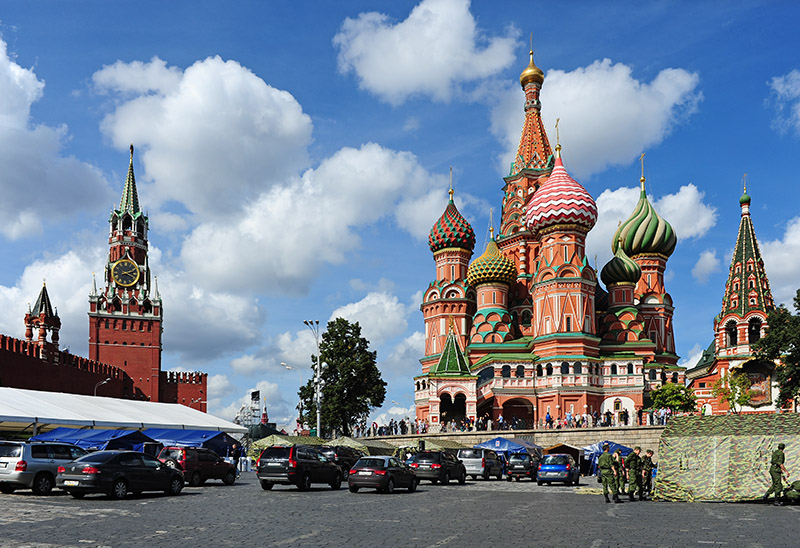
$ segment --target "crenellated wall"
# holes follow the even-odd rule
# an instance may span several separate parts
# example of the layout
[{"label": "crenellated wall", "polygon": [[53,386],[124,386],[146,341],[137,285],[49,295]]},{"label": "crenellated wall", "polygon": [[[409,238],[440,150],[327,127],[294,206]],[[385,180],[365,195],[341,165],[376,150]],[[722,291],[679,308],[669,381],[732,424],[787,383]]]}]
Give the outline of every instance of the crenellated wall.
[{"label": "crenellated wall", "polygon": [[161,401],[176,402],[201,411],[206,412],[207,408],[207,374],[198,372],[187,372],[165,371],[161,373],[160,391],[161,391],[160,397]]}]

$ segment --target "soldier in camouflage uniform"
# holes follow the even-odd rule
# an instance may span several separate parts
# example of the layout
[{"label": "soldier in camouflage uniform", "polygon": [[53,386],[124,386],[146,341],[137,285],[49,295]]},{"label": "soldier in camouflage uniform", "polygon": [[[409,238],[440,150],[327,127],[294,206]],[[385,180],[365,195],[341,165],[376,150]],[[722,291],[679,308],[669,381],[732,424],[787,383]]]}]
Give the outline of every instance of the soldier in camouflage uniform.
[{"label": "soldier in camouflage uniform", "polygon": [[618,496],[616,477],[617,472],[614,464],[614,460],[609,451],[609,444],[603,445],[603,452],[598,459],[598,467],[600,474],[603,487],[603,492],[606,504],[610,502],[609,497],[609,490],[611,493],[616,504],[622,502]]},{"label": "soldier in camouflage uniform", "polygon": [[615,471],[616,487],[618,493],[625,493],[625,475],[624,462],[621,454],[621,450],[617,449],[613,455],[613,466]]},{"label": "soldier in camouflage uniform", "polygon": [[765,503],[768,499],[770,494],[775,492],[775,500],[773,504],[780,507],[784,504],[780,499],[783,488],[782,479],[782,474],[784,474],[788,480],[789,474],[784,465],[785,459],[784,449],[786,444],[780,443],[777,450],[773,451],[771,458],[771,462],[769,472],[772,480],[772,484],[763,497]]},{"label": "soldier in camouflage uniform", "polygon": [[635,495],[638,490],[639,500],[643,500],[642,489],[642,469],[640,453],[641,452],[641,448],[637,446],[628,456],[625,461],[625,467],[627,468],[629,487],[629,501],[635,501]]},{"label": "soldier in camouflage uniform", "polygon": [[645,496],[649,496],[652,491],[652,473],[654,466],[652,459],[654,453],[653,450],[648,449],[644,457],[642,457],[643,485],[643,491]]},{"label": "soldier in camouflage uniform", "polygon": [[791,483],[789,487],[784,490],[784,497],[791,502],[796,502],[800,501],[800,480]]}]

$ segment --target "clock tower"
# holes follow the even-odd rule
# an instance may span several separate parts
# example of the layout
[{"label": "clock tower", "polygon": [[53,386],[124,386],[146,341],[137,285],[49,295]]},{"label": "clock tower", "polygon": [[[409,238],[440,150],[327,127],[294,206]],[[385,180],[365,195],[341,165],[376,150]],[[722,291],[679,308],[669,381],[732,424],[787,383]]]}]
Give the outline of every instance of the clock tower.
[{"label": "clock tower", "polygon": [[159,387],[161,372],[161,342],[163,311],[156,278],[152,277],[148,262],[148,218],[140,208],[133,167],[133,145],[131,145],[129,169],[118,209],[113,209],[110,216],[109,249],[108,260],[103,272],[102,287],[98,292],[96,278],[89,299],[89,355],[90,359],[120,367],[128,374],[130,386],[126,386],[124,391],[137,399],[160,401]]}]

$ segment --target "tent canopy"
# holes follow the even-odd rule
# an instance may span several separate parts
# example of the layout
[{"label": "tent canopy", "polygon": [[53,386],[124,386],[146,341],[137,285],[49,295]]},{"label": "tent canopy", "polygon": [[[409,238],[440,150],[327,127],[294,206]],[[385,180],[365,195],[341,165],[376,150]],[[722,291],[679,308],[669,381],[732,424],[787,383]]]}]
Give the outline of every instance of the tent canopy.
[{"label": "tent canopy", "polygon": [[58,427],[121,429],[167,428],[215,430],[231,433],[243,433],[248,430],[241,426],[183,405],[41,391],[0,387],[0,430],[19,433],[34,433],[46,431]]},{"label": "tent canopy", "polygon": [[283,446],[289,446],[297,444],[304,445],[320,446],[326,443],[323,439],[312,436],[293,436],[278,434],[274,434],[258,440],[251,444],[251,452],[256,449],[259,453],[264,448],[276,445]]},{"label": "tent canopy", "polygon": [[146,443],[157,443],[154,439],[136,430],[80,429],[65,428],[61,427],[30,438],[34,441],[54,441],[71,443],[85,449],[106,450],[128,450],[143,451]]},{"label": "tent canopy", "polygon": [[612,441],[604,440],[582,448],[585,460],[591,463],[590,473],[593,475],[597,473],[597,462],[600,455],[602,454],[604,445],[608,444],[610,453],[614,453],[617,449],[621,449],[621,456],[626,457],[632,450],[632,448],[622,445]]},{"label": "tent canopy", "polygon": [[143,433],[165,446],[203,447],[214,451],[221,456],[227,456],[231,447],[235,443],[239,442],[224,432],[203,430],[181,430],[157,428],[150,428],[143,431]]},{"label": "tent canopy", "polygon": [[792,472],[800,469],[800,414],[792,413],[771,414],[761,413],[743,415],[674,417],[669,422],[660,439],[658,471],[653,498],[671,501],[709,501],[730,502],[760,499],[771,484],[769,473],[771,455],[780,442],[785,444],[785,467]]},{"label": "tent canopy", "polygon": [[474,447],[479,448],[490,449],[503,454],[506,458],[511,453],[517,452],[542,455],[543,449],[542,447],[531,442],[521,439],[511,439],[502,437],[498,437],[486,441],[476,445]]},{"label": "tent canopy", "polygon": [[325,445],[340,445],[354,448],[368,455],[393,455],[397,447],[389,443],[374,439],[366,438],[360,438],[356,439],[344,436],[337,438],[325,443]]},{"label": "tent canopy", "polygon": [[579,465],[584,457],[584,450],[564,443],[560,443],[544,449],[543,454],[568,454],[572,456]]}]

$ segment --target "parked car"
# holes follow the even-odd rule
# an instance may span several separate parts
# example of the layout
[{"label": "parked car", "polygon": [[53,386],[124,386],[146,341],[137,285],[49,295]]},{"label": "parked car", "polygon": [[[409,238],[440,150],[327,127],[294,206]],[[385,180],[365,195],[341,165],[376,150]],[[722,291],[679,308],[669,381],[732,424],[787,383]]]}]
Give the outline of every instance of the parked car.
[{"label": "parked car", "polygon": [[496,452],[492,450],[481,448],[465,448],[458,450],[456,457],[463,462],[466,469],[466,473],[474,480],[479,476],[486,480],[495,475],[497,479],[502,479],[503,468],[503,464]]},{"label": "parked car", "polygon": [[75,461],[59,466],[55,486],[66,491],[75,498],[81,498],[90,493],[106,493],[110,498],[122,499],[129,493],[137,494],[147,491],[162,491],[168,495],[179,495],[184,487],[184,476],[180,470],[168,466],[152,456],[141,452],[131,451],[98,451],[81,457]]},{"label": "parked car", "polygon": [[539,457],[537,454],[521,453],[510,453],[507,466],[507,480],[511,482],[513,478],[519,481],[523,478],[529,478],[536,481],[539,463]]},{"label": "parked car", "polygon": [[45,495],[50,493],[55,485],[55,480],[58,467],[87,454],[85,450],[77,446],[66,443],[44,442],[0,441],[0,492],[8,494],[18,489],[32,489],[35,495]]},{"label": "parked car", "polygon": [[358,460],[363,456],[362,452],[351,447],[343,446],[321,446],[318,451],[331,461],[340,466],[343,475],[343,479],[348,479],[349,471]]},{"label": "parked car", "polygon": [[348,485],[350,492],[355,493],[361,488],[375,488],[379,492],[391,494],[397,486],[407,488],[409,492],[414,492],[419,482],[414,469],[405,464],[395,457],[385,456],[363,457],[356,462],[350,472],[348,479]]},{"label": "parked car", "polygon": [[423,451],[414,455],[410,460],[410,465],[415,471],[419,479],[427,479],[434,483],[440,482],[445,485],[449,483],[450,479],[457,479],[460,484],[464,484],[466,480],[466,469],[463,463],[452,454],[445,451]]},{"label": "parked car", "polygon": [[234,465],[226,461],[212,450],[204,448],[188,447],[164,447],[158,455],[158,460],[170,467],[181,470],[188,481],[189,486],[194,487],[198,486],[210,479],[221,479],[225,485],[233,485],[237,476],[237,471]]},{"label": "parked car", "polygon": [[344,476],[339,466],[323,455],[315,447],[300,445],[292,446],[272,446],[263,450],[257,462],[257,476],[263,489],[268,490],[272,489],[275,484],[282,484],[295,485],[300,491],[306,491],[315,483],[325,483],[335,490],[340,488]]},{"label": "parked car", "polygon": [[544,482],[551,483],[555,481],[563,482],[568,485],[570,484],[579,485],[580,471],[572,456],[567,454],[550,454],[543,456],[538,468],[537,477],[537,484],[541,486]]}]

